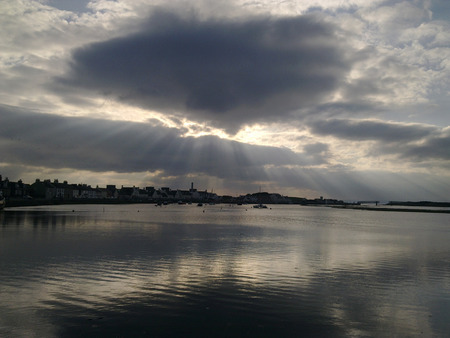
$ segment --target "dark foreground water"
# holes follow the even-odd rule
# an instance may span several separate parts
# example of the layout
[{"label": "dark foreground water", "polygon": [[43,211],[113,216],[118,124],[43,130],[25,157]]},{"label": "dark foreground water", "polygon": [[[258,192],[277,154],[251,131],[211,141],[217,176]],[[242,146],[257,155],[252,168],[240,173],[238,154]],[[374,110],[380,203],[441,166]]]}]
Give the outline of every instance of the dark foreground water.
[{"label": "dark foreground water", "polygon": [[248,209],[244,206],[207,206],[203,208],[193,205],[158,207],[151,205],[100,206],[79,205],[7,209],[0,213],[0,337],[120,337],[124,336],[229,337],[249,336],[290,337],[312,336],[341,337],[355,336],[446,337],[450,332],[450,214],[380,212],[334,209],[322,207],[274,206],[270,209]]}]

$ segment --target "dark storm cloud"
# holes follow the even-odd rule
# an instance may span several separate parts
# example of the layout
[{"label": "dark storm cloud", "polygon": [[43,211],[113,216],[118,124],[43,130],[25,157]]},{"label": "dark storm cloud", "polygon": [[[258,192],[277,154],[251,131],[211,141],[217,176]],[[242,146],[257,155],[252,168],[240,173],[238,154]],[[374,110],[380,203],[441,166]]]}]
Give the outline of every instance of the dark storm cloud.
[{"label": "dark storm cloud", "polygon": [[282,148],[252,145],[221,139],[214,136],[194,137],[182,137],[179,130],[149,125],[151,124],[99,120],[84,118],[74,118],[43,114],[30,113],[1,106],[0,111],[0,146],[1,162],[56,168],[70,168],[79,170],[127,172],[155,171],[162,170],[165,175],[183,175],[195,173],[202,173],[216,177],[246,179],[252,180],[264,178],[264,166],[268,165],[277,166],[303,164],[311,164],[312,159]]},{"label": "dark storm cloud", "polygon": [[390,142],[403,142],[416,141],[429,136],[438,131],[438,128],[419,124],[405,124],[385,122],[381,121],[363,120],[328,119],[330,120],[317,120],[309,124],[313,133],[321,135],[327,135],[349,140],[363,141],[372,140],[389,143]]},{"label": "dark storm cloud", "polygon": [[189,114],[189,118],[209,122],[217,127],[235,131],[243,124],[271,120],[277,120],[298,109],[318,102],[339,85],[340,80],[350,68],[349,61],[345,56],[345,43],[336,39],[333,26],[319,21],[314,16],[304,16],[293,18],[262,18],[243,21],[200,21],[195,18],[183,19],[172,14],[160,11],[153,14],[145,27],[137,34],[90,45],[74,51],[70,74],[56,81],[55,87],[59,86],[58,90],[73,91],[75,87],[82,88],[150,109]]}]

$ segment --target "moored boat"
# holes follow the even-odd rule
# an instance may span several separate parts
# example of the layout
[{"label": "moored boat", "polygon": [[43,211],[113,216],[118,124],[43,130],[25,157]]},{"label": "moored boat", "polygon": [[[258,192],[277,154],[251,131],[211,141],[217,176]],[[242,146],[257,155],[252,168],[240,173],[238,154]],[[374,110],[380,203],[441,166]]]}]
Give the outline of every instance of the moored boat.
[{"label": "moored boat", "polygon": [[253,208],[267,208],[267,206],[260,203],[261,204],[254,205]]}]

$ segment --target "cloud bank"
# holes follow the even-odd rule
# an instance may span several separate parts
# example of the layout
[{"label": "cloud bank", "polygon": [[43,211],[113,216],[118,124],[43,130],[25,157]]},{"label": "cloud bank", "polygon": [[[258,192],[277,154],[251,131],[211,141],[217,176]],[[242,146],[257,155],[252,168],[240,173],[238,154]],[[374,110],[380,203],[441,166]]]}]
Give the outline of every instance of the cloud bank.
[{"label": "cloud bank", "polygon": [[0,110],[1,125],[0,130],[0,149],[4,159],[26,165],[49,166],[55,168],[68,168],[100,172],[112,170],[125,173],[149,171],[164,171],[165,175],[207,174],[225,178],[234,178],[249,179],[261,177],[261,170],[264,166],[307,165],[315,164],[303,156],[285,148],[251,145],[229,140],[220,139],[216,136],[190,137],[183,137],[178,129],[155,126],[148,124],[117,121],[107,121],[98,119],[65,117],[55,115],[20,112],[3,107]]},{"label": "cloud bank", "polygon": [[[368,173],[336,168],[332,169],[323,166],[332,158],[327,144],[319,143],[306,145],[303,153],[296,153],[286,148],[252,145],[211,136],[195,137],[183,137],[180,130],[147,123],[137,123],[86,118],[77,118],[28,112],[1,106],[0,111],[0,149],[4,169],[12,170],[13,166],[35,166],[48,167],[63,171],[67,169],[88,171],[99,173],[113,171],[119,174],[131,175],[135,173],[152,174],[162,183],[181,184],[183,177],[189,177],[197,182],[215,182],[216,187],[225,191],[235,191],[244,187],[251,191],[263,183],[265,187],[279,186],[286,191],[301,189],[308,191],[321,191],[347,198],[367,197],[379,198],[385,195],[400,197],[412,192],[430,196],[418,183],[421,179],[415,178],[416,187],[402,188],[401,194],[397,191],[407,175],[392,174],[380,171],[372,171]],[[440,180],[430,179],[436,187],[435,196],[441,196],[450,185]]]},{"label": "cloud bank", "polygon": [[216,127],[236,132],[242,125],[281,120],[291,113],[322,101],[336,88],[351,66],[345,52],[345,42],[337,40],[332,25],[322,22],[313,16],[305,16],[290,18],[260,18],[243,21],[202,21],[196,18],[181,18],[173,14],[158,10],[149,19],[141,31],[133,35],[92,44],[76,50],[73,54],[70,73],[58,81],[58,85],[64,84],[69,88],[77,87],[152,110],[167,111],[180,114],[196,121],[207,122]]}]

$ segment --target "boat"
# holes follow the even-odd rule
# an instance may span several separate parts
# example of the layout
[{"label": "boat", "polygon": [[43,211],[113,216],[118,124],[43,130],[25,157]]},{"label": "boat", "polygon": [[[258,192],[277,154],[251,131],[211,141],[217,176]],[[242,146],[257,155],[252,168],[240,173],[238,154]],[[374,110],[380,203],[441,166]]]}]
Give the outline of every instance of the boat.
[{"label": "boat", "polygon": [[196,205],[199,207],[203,206],[203,202],[202,204],[201,202]]},{"label": "boat", "polygon": [[253,208],[267,208],[267,206],[260,203],[261,204],[254,205]]}]

